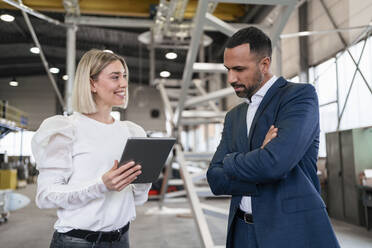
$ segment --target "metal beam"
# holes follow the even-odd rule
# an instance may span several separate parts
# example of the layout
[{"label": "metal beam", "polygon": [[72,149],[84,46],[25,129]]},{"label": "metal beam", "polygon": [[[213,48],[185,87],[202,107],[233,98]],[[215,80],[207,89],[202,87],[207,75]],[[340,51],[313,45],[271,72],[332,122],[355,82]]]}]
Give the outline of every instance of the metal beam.
[{"label": "metal beam", "polygon": [[319,108],[327,106],[338,102],[339,101],[336,100],[332,101],[322,104],[319,105]]},{"label": "metal beam", "polygon": [[[207,93],[205,89],[201,86],[201,80],[195,79],[193,81],[194,84],[201,94],[203,96],[207,95]],[[209,101],[208,103],[209,105],[214,111],[219,112],[220,112],[220,109],[219,109],[214,101]]]},{"label": "metal beam", "polygon": [[[309,80],[309,75],[308,71],[309,65],[309,52],[308,37],[304,36],[306,37],[300,37],[299,40],[299,54],[300,62],[299,81],[302,82],[308,82]],[[303,31],[308,29],[308,4],[309,3],[305,2],[298,8],[298,19],[299,31]]]},{"label": "metal beam", "polygon": [[355,81],[355,78],[359,68],[359,64],[363,55],[364,50],[367,42],[367,40],[364,40],[363,48],[362,49],[358,62],[357,62],[355,71],[353,75],[351,83],[346,97],[345,100],[342,110],[339,116],[339,120],[337,128],[338,129],[340,128],[340,124],[346,107],[348,102],[348,99],[350,95],[352,88],[353,85]]},{"label": "metal beam", "polygon": [[75,75],[76,59],[76,35],[77,27],[74,25],[67,29],[66,44],[67,55],[66,58],[66,67],[67,71],[68,79],[65,86],[65,97],[66,107],[65,112],[69,115],[73,113],[72,104],[72,93],[74,82]]},{"label": "metal beam", "polygon": [[197,10],[194,21],[194,27],[192,31],[191,39],[190,48],[187,55],[186,61],[185,68],[182,79],[182,93],[179,100],[179,104],[177,109],[175,113],[175,120],[174,122],[176,127],[178,127],[181,120],[182,116],[181,112],[183,111],[187,93],[190,85],[193,72],[192,67],[196,59],[197,54],[199,45],[203,32],[202,28],[205,22],[205,14],[208,9],[208,1],[199,1],[198,4]]},{"label": "metal beam", "polygon": [[276,46],[279,39],[280,39],[280,35],[282,32],[289,18],[296,6],[296,4],[294,4],[294,1],[290,1],[293,3],[291,5],[285,6],[281,6],[281,12],[278,17],[278,20],[276,20],[272,28],[272,30],[270,33],[271,38],[272,42],[272,46],[274,47]]},{"label": "metal beam", "polygon": [[[337,34],[347,51],[356,67],[356,70],[359,71],[360,74],[365,84],[369,90],[372,95],[372,90],[365,77],[364,76],[364,75],[359,68],[359,61],[358,64],[355,60],[348,47],[346,41],[342,35],[340,34],[342,33],[337,33]],[[338,28],[338,27],[331,14],[326,6],[324,2],[324,0],[320,0],[322,6],[326,13],[334,28]],[[342,118],[342,115],[341,116]]]},{"label": "metal beam", "polygon": [[207,24],[212,26],[217,30],[227,35],[227,36],[231,36],[238,30],[229,24],[221,20],[213,15],[209,13],[206,13],[205,18],[206,18],[206,22]]},{"label": "metal beam", "polygon": [[18,3],[12,0],[1,0],[18,9],[19,9],[24,12],[34,16],[40,19],[44,20],[48,22],[59,26],[68,27],[68,25],[61,22],[55,19],[49,17],[28,7],[22,3],[23,2]]},{"label": "metal beam", "polygon": [[161,95],[165,108],[165,109],[168,113],[170,118],[169,120],[173,126],[173,122],[172,122],[174,118],[173,110],[172,109],[168,96],[164,86],[162,83],[159,83],[157,86],[158,90],[159,88],[160,94]]},{"label": "metal beam", "polygon": [[201,72],[218,73],[227,73],[227,70],[225,66],[221,63],[203,63],[197,62],[193,64],[193,71],[196,72]]},{"label": "metal beam", "polygon": [[[64,108],[65,108],[65,104],[61,94],[54,78],[54,77],[49,70],[49,66],[37,37],[29,18],[26,12],[22,8],[21,10],[23,15],[26,23],[28,27],[35,44],[39,49],[40,51],[40,56],[45,70],[49,78],[55,92],[59,101],[60,105]],[[20,4],[23,5],[21,1],[22,0],[20,0]]]},{"label": "metal beam", "polygon": [[[196,190],[191,177],[186,167],[186,162],[183,155],[183,151],[178,143],[176,146],[177,155],[177,159],[179,164],[180,169],[180,173],[184,181],[184,186],[187,192],[187,196],[189,200],[192,210],[196,224],[197,224],[198,232],[200,236],[202,244],[202,247],[213,247],[214,245],[212,237],[205,217],[202,210],[199,199],[197,195]],[[203,2],[202,0],[198,3]]]},{"label": "metal beam", "polygon": [[224,118],[193,118],[191,119],[182,119],[180,125],[185,126],[198,126],[204,124],[220,124],[224,122]]},{"label": "metal beam", "polygon": [[[146,19],[123,18],[103,17],[99,17],[83,16],[77,17],[69,16],[64,19],[68,23],[74,23],[77,25],[87,26],[106,27],[115,27],[132,28],[136,28],[151,29],[155,24],[154,20]],[[229,25],[235,29],[238,30],[244,27],[252,26],[246,23],[234,23]],[[219,31],[214,23],[211,25],[207,24],[203,27],[205,31]]]},{"label": "metal beam", "polygon": [[281,39],[285,39],[292,38],[309,36],[316,35],[322,35],[332,33],[334,33],[349,32],[353,30],[357,30],[361,29],[372,28],[372,24],[367,24],[369,25],[351,26],[353,27],[338,28],[325,30],[311,31],[304,31],[292,33],[281,34],[280,37]]},{"label": "metal beam", "polygon": [[184,158],[189,161],[210,161],[212,158],[214,154],[215,153],[207,152],[184,152]]},{"label": "metal beam", "polygon": [[203,203],[200,204],[202,208],[204,213],[214,217],[220,218],[225,220],[229,217],[228,216],[229,213],[227,209],[223,209],[218,207],[213,206]]},{"label": "metal beam", "polygon": [[150,81],[149,84],[152,85],[155,83],[156,64],[155,63],[156,57],[155,59],[156,53],[155,55],[155,50],[154,43],[155,45],[154,36],[154,30],[155,29],[151,28],[150,33],[150,43],[149,47],[150,55],[149,53],[150,61],[149,80]]},{"label": "metal beam", "polygon": [[185,118],[224,118],[226,114],[226,112],[218,112],[206,110],[184,110],[182,113],[182,117]]},{"label": "metal beam", "polygon": [[66,22],[78,24],[77,25],[91,26],[110,27],[114,27],[137,28],[144,28],[149,29],[153,27],[155,23],[153,20],[148,19],[144,19],[122,18],[100,17],[83,16],[77,17],[70,16],[72,17],[66,17]]},{"label": "metal beam", "polygon": [[267,5],[289,5],[293,3],[295,1],[291,0],[211,0],[210,2],[223,3],[227,3],[246,4],[250,4]]},{"label": "metal beam", "polygon": [[337,126],[337,130],[339,130],[340,116],[340,102],[339,85],[339,78],[338,73],[339,75],[338,63],[338,59],[339,58],[335,57],[335,62],[336,84],[336,94],[337,110],[337,121],[338,125]]},{"label": "metal beam", "polygon": [[63,0],[63,5],[67,16],[80,16],[80,11],[79,0]]},{"label": "metal beam", "polygon": [[204,102],[221,98],[234,94],[234,89],[231,87],[227,87],[229,88],[226,88],[212,92],[202,96],[199,96],[191,98],[186,101],[185,102],[185,107],[188,107],[200,104],[200,103],[204,103]]}]

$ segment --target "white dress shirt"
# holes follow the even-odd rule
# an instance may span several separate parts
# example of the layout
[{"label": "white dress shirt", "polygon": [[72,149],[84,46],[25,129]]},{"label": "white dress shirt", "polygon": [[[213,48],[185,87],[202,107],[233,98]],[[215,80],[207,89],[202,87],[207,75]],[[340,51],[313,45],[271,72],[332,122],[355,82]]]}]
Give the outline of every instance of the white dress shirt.
[{"label": "white dress shirt", "polygon": [[[248,106],[246,118],[247,126],[247,137],[249,137],[249,133],[251,125],[257,110],[262,100],[267,92],[277,79],[278,78],[274,75],[251,97],[251,102],[247,99],[245,100],[249,106]],[[243,196],[241,201],[240,204],[240,209],[245,212],[248,213],[252,213],[251,197],[247,196]]]},{"label": "white dress shirt", "polygon": [[32,140],[32,149],[39,171],[36,204],[41,208],[57,208],[58,219],[54,226],[57,231],[63,233],[75,229],[81,229],[95,231],[110,231],[118,229],[135,219],[135,204],[142,204],[147,201],[148,194],[151,184],[131,184],[119,192],[108,190],[102,180],[102,175],[112,168],[115,160],[119,160],[128,138],[132,136],[145,137],[146,133],[140,126],[128,121],[116,121],[111,124],[104,124],[79,113],[74,113],[71,117],[57,116],[46,119],[35,134]]}]

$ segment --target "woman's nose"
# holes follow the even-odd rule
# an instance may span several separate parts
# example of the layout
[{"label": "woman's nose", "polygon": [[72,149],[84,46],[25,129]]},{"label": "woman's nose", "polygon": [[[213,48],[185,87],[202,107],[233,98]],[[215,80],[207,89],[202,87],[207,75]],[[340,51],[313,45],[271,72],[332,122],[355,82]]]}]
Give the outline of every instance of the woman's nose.
[{"label": "woman's nose", "polygon": [[120,87],[127,87],[128,83],[127,79],[126,78],[122,78],[120,81]]}]

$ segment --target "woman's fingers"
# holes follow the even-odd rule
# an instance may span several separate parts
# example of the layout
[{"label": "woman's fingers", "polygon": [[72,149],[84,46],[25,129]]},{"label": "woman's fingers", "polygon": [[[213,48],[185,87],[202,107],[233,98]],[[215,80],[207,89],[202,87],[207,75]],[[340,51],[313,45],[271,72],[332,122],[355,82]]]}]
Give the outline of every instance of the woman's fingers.
[{"label": "woman's fingers", "polygon": [[135,165],[137,166],[134,166],[123,172],[115,178],[114,182],[115,184],[118,183],[123,180],[129,177],[133,174],[139,175],[140,173],[141,175],[141,166],[139,165]]},{"label": "woman's fingers", "polygon": [[114,190],[119,191],[126,187],[129,184],[140,174],[141,174],[141,167],[140,165],[136,165],[133,161],[127,163],[119,167],[118,166],[118,162],[119,161],[115,160],[114,165],[111,169],[102,176],[102,180],[106,187],[110,190]]},{"label": "woman's fingers", "polygon": [[136,179],[137,179],[138,175],[142,174],[141,173],[141,171],[138,171],[132,174],[128,177],[127,177],[123,180],[121,181],[116,185],[118,189],[116,190],[120,191],[124,189],[124,188],[130,184]]}]

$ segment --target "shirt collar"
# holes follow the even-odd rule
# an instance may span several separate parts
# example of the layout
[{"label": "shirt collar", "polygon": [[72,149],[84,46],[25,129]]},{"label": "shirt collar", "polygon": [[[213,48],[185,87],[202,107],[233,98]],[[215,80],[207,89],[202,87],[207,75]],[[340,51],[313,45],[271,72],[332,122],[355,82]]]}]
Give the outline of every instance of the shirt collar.
[{"label": "shirt collar", "polygon": [[[251,98],[251,99],[253,102],[258,98],[263,98],[267,92],[275,82],[278,78],[278,77],[274,75],[256,92]],[[252,102],[247,99],[244,99],[246,103],[250,104]]]}]

